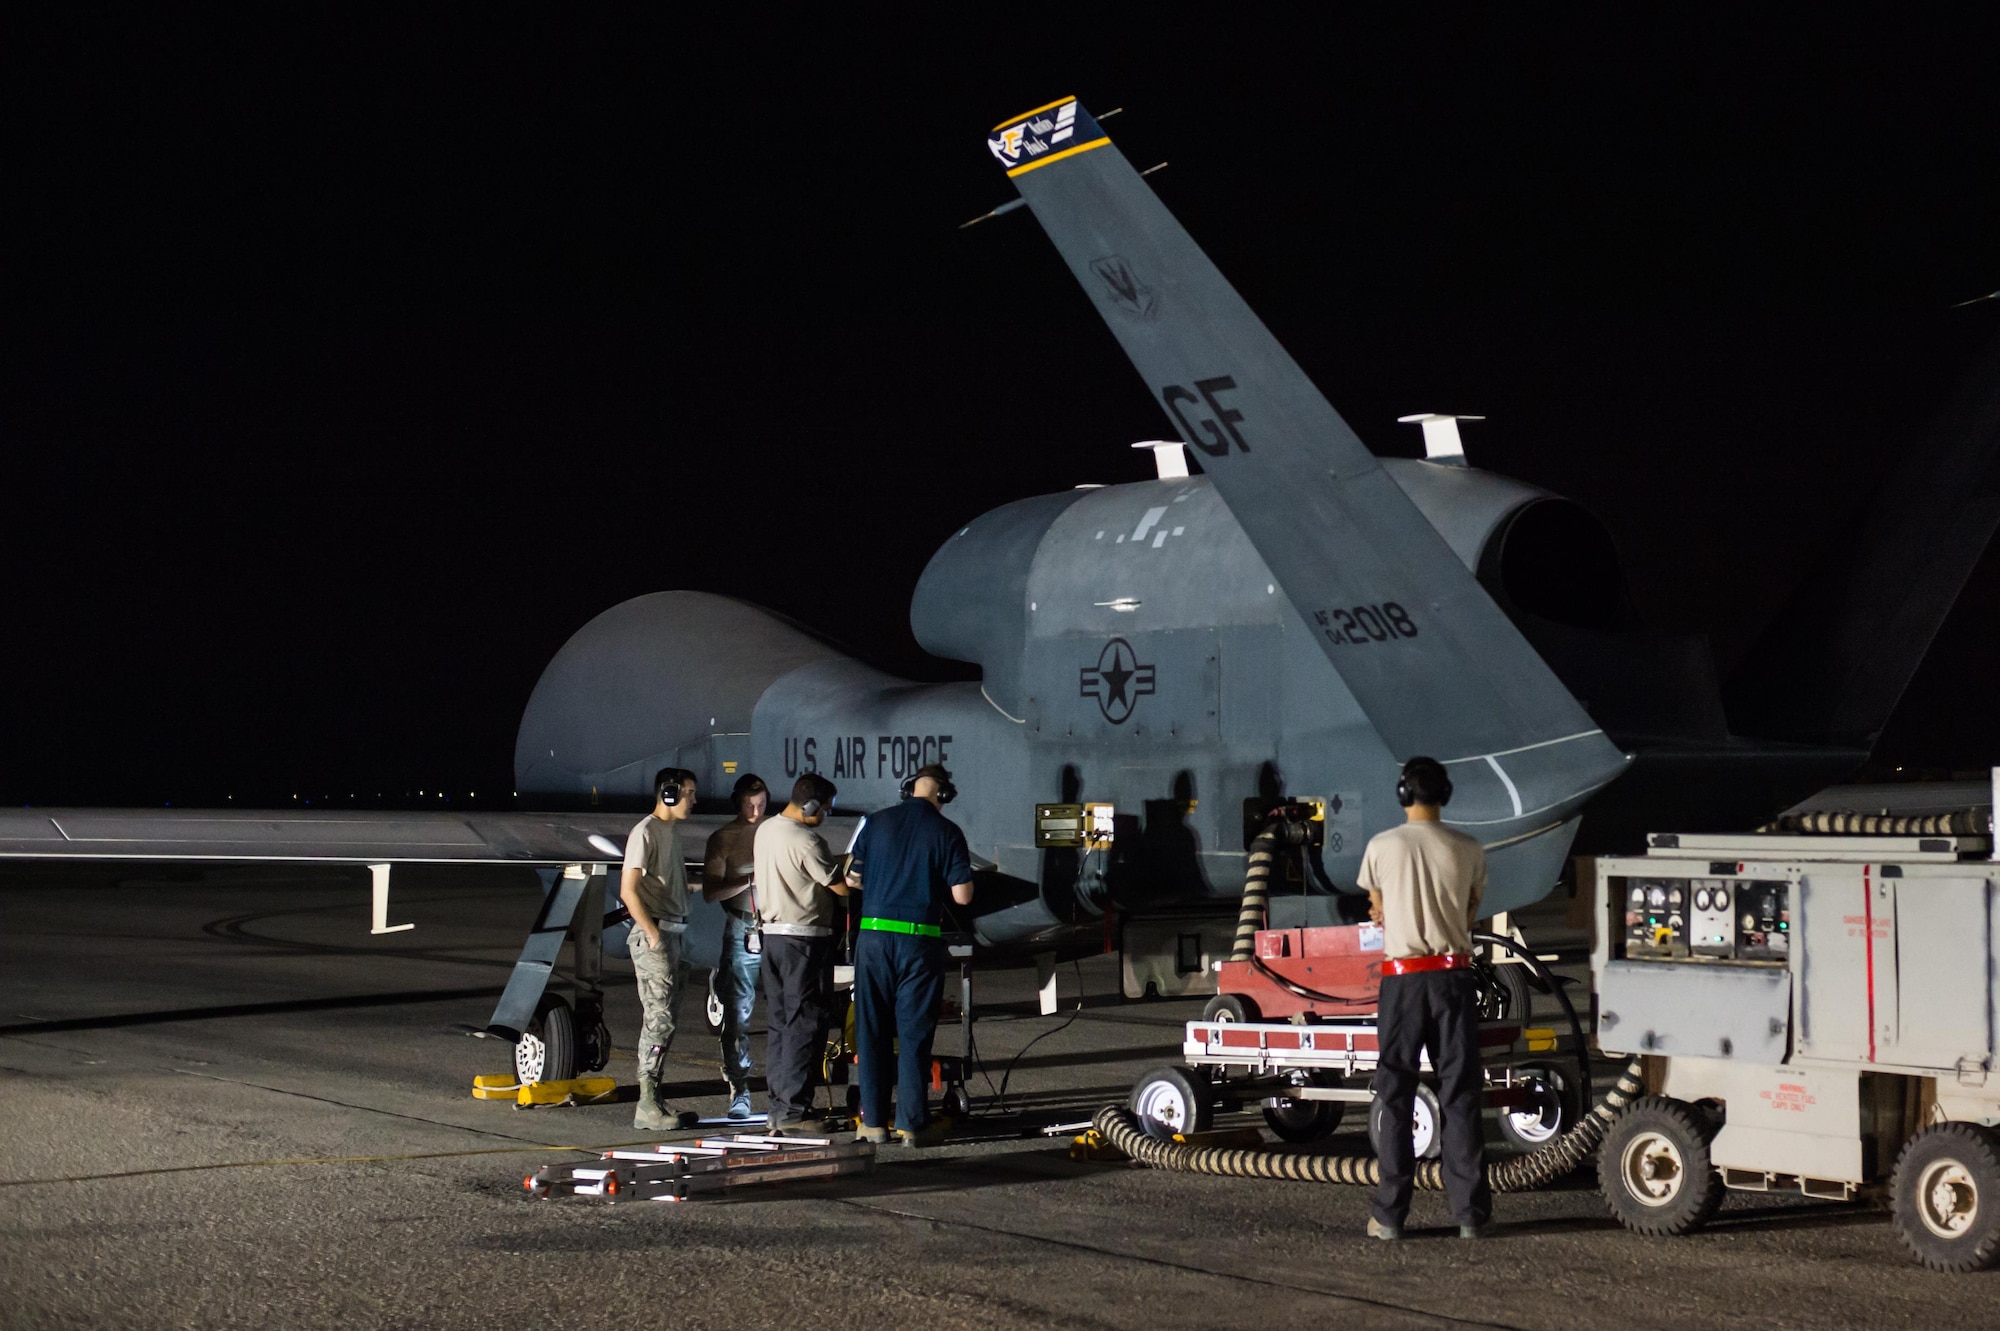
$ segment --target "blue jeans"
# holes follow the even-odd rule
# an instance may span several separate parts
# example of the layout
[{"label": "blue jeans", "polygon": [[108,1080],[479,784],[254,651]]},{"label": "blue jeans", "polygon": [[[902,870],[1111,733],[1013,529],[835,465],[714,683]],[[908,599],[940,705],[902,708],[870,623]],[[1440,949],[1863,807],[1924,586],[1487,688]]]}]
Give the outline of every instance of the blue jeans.
[{"label": "blue jeans", "polygon": [[746,952],[744,940],[755,929],[752,924],[732,913],[726,915],[720,958],[715,974],[715,989],[723,1010],[720,1032],[721,1069],[732,1096],[747,1091],[753,1063],[749,1043],[749,1029],[762,967],[762,955]]},{"label": "blue jeans", "polygon": [[916,1132],[928,1121],[928,1094],[933,1046],[941,997],[946,953],[941,939],[862,929],[856,942],[855,975],[856,1033],[863,1123],[870,1127],[888,1127],[893,1066],[897,1128]]}]

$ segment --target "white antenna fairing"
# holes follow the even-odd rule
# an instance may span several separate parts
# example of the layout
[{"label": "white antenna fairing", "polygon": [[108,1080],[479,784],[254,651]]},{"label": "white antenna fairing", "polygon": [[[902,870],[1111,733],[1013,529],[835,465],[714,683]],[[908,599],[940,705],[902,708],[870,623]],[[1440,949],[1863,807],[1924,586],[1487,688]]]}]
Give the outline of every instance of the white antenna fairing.
[{"label": "white antenna fairing", "polygon": [[1162,480],[1187,478],[1190,474],[1185,453],[1185,445],[1178,441],[1146,441],[1133,444],[1133,449],[1151,449],[1154,456],[1157,478]]},{"label": "white antenna fairing", "polygon": [[1464,450],[1457,423],[1461,420],[1484,420],[1485,416],[1430,413],[1419,413],[1398,418],[1399,423],[1417,423],[1422,426],[1427,460],[1444,465],[1467,465]]}]

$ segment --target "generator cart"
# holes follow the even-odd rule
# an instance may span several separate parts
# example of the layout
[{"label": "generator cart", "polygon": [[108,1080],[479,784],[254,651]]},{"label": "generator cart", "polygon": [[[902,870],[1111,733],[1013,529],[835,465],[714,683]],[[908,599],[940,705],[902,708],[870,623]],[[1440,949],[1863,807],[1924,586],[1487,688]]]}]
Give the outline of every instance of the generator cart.
[{"label": "generator cart", "polygon": [[[1350,1104],[1363,1108],[1371,1141],[1379,1138],[1379,1112],[1371,1087],[1379,1059],[1377,1011],[1385,939],[1379,924],[1256,929],[1244,960],[1217,962],[1218,992],[1200,1019],[1186,1023],[1182,1064],[1153,1069],[1136,1082],[1129,1104],[1140,1125],[1159,1137],[1206,1131],[1216,1105],[1262,1104],[1267,1125],[1283,1140],[1302,1144],[1336,1133]],[[1484,967],[1479,1042],[1486,1083],[1484,1098],[1504,1144],[1523,1153],[1547,1144],[1575,1125],[1587,1105],[1588,1075],[1580,1026],[1566,1037],[1553,1028],[1528,1026],[1525,1000],[1497,990]],[[1413,1112],[1413,1145],[1418,1159],[1437,1159],[1442,1145],[1437,1096],[1428,1079],[1419,1085]],[[1568,1010],[1560,985],[1530,954],[1526,959]],[[1516,946],[1500,936],[1481,934],[1476,941],[1496,949]]]},{"label": "generator cart", "polygon": [[1896,1229],[1919,1262],[1936,1270],[1969,1271],[2000,1259],[2000,1080],[1995,1068],[1995,1023],[2000,995],[2000,864],[1993,863],[1990,811],[1966,816],[1985,836],[1652,835],[1647,854],[1596,861],[1597,926],[1592,958],[1598,1043],[1605,1053],[1644,1055],[1647,1094],[1626,1106],[1607,1132],[1599,1157],[1601,1186],[1616,1217],[1634,1232],[1657,1235],[1688,1234],[1713,1215],[1725,1190],[1790,1190],[1834,1200],[1887,1189]]}]

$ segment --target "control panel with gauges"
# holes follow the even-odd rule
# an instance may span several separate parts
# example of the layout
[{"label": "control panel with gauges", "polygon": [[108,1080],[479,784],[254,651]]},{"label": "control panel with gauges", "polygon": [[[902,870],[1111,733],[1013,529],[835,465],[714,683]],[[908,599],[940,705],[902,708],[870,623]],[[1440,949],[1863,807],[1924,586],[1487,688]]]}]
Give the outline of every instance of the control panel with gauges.
[{"label": "control panel with gauges", "polygon": [[[1613,900],[1624,900],[1622,956],[1629,960],[1726,962],[1745,964],[1783,965],[1788,959],[1790,936],[1789,884],[1785,881],[1726,877],[1626,876],[1611,882]],[[1710,865],[1712,873],[1741,869],[1736,863]]]}]

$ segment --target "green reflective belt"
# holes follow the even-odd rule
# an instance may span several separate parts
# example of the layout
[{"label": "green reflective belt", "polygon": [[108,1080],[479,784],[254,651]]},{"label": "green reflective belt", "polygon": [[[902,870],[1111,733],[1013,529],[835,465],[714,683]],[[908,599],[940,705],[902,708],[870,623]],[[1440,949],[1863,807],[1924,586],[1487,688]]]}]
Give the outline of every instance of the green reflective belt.
[{"label": "green reflective belt", "polygon": [[941,937],[941,929],[939,925],[922,924],[875,917],[863,917],[860,922],[860,929],[933,937]]}]

